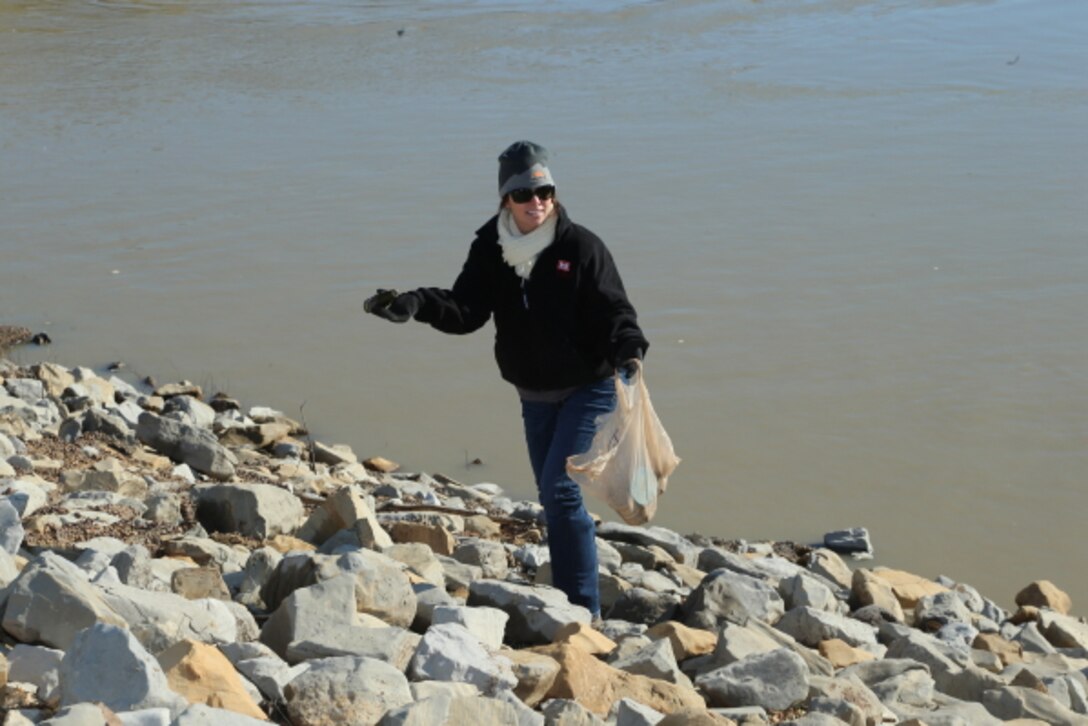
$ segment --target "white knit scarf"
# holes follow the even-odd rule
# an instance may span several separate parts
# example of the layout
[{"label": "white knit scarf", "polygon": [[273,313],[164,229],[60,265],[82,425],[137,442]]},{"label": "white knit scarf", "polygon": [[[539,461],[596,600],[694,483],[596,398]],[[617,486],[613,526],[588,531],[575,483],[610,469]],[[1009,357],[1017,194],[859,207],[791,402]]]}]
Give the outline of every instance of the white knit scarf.
[{"label": "white knit scarf", "polygon": [[524,235],[519,232],[509,210],[504,208],[499,214],[498,227],[499,242],[502,248],[504,261],[512,267],[521,278],[528,279],[534,264],[540,253],[554,241],[557,218],[557,214],[553,211],[541,225]]}]

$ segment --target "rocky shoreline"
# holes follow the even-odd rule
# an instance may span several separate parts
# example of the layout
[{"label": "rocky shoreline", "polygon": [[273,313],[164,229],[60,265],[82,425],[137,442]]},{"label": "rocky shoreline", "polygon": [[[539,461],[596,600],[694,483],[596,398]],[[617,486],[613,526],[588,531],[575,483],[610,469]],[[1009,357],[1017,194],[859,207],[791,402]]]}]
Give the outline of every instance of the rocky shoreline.
[{"label": "rocky shoreline", "polygon": [[1008,613],[967,584],[881,567],[849,566],[834,550],[781,543],[747,543],[606,522],[597,527],[604,621],[599,624],[552,586],[539,504],[512,500],[493,484],[465,484],[439,474],[403,473],[380,457],[361,461],[349,447],[314,441],[300,423],[266,407],[247,407],[223,394],[208,396],[192,383],[134,384],[107,372],[42,363],[25,367],[0,359],[0,712],[3,726],[117,724],[129,726],[276,723],[304,726],[355,724],[591,725],[708,724],[1088,724],[1088,624],[1070,615],[1070,598],[1047,580],[1027,584],[1015,599],[1020,609]]}]

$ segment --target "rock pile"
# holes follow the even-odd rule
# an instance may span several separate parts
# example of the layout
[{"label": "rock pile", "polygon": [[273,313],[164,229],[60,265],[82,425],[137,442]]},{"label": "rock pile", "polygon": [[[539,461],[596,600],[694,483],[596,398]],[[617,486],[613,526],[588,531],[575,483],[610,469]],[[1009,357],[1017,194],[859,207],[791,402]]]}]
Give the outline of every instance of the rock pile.
[{"label": "rock pile", "polygon": [[0,699],[4,724],[124,724],[128,726],[283,723],[303,726],[450,724],[792,724],[1088,724],[1088,623],[1070,616],[1070,599],[1048,581],[1034,582],[1017,595],[1018,611],[1007,613],[967,584],[884,568],[850,568],[831,549],[729,542],[664,529],[603,523],[597,527],[605,621],[591,624],[589,613],[548,585],[550,569],[539,505],[510,499],[495,484],[466,485],[440,475],[400,474],[385,460],[359,461],[349,447],[311,442],[301,424],[265,407],[247,410],[223,394],[209,398],[188,382],[145,390],[85,368],[0,363]]}]

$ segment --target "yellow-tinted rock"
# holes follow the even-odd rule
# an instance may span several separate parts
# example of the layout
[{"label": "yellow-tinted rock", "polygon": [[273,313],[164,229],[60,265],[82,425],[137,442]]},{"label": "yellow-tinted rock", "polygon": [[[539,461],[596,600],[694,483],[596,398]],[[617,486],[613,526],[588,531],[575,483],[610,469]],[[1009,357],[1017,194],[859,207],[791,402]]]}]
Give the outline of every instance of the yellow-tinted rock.
[{"label": "yellow-tinted rock", "polygon": [[872,575],[884,581],[889,585],[904,611],[913,612],[918,602],[924,597],[946,591],[947,588],[933,581],[908,572],[879,567],[871,571]]},{"label": "yellow-tinted rock", "polygon": [[485,515],[473,515],[465,519],[465,532],[485,539],[500,539],[502,533],[500,525],[490,518]]},{"label": "yellow-tinted rock", "polygon": [[1010,682],[1011,686],[1027,688],[1046,694],[1050,692],[1044,682],[1036,675],[1026,668],[1022,668]]},{"label": "yellow-tinted rock", "polygon": [[853,647],[840,639],[831,639],[818,642],[818,652],[833,665],[836,670],[867,661],[876,659],[875,655],[861,649]]},{"label": "yellow-tinted rock", "polygon": [[390,460],[380,457],[372,457],[363,461],[363,464],[369,469],[385,473],[390,473],[395,471],[400,468],[399,464]]},{"label": "yellow-tinted rock", "polygon": [[388,532],[392,541],[396,543],[420,543],[426,545],[436,554],[447,556],[451,556],[456,544],[453,535],[442,526],[408,522],[394,522],[388,525]]},{"label": "yellow-tinted rock", "polygon": [[519,682],[514,690],[515,695],[532,709],[543,700],[553,685],[560,670],[559,663],[549,656],[524,650],[514,650],[504,647],[498,654],[509,659],[513,666],[513,671]]},{"label": "yellow-tinted rock", "polygon": [[1055,586],[1052,582],[1045,580],[1039,580],[1032,583],[1018,593],[1015,598],[1015,603],[1019,606],[1032,606],[1040,608],[1049,608],[1062,614],[1069,614],[1072,607],[1072,601],[1069,595]]},{"label": "yellow-tinted rock", "polygon": [[854,599],[860,606],[874,605],[889,613],[899,622],[905,622],[903,609],[890,584],[867,569],[861,568],[852,573],[851,591]]},{"label": "yellow-tinted rock", "polygon": [[990,652],[997,656],[1005,666],[1023,661],[1023,649],[1021,644],[1009,641],[995,633],[980,633],[974,640],[972,644],[973,648]]},{"label": "yellow-tinted rock", "polygon": [[243,685],[241,678],[229,660],[214,646],[190,640],[182,640],[159,654],[157,658],[166,675],[170,688],[194,704],[203,704],[240,713],[253,718],[266,720],[266,716],[250,696]]},{"label": "yellow-tinted rock", "polygon": [[561,643],[573,645],[593,655],[605,655],[613,651],[616,647],[616,643],[587,624],[572,621],[558,628],[553,638],[553,643],[559,644]]},{"label": "yellow-tinted rock", "polygon": [[171,575],[171,588],[174,593],[191,600],[210,598],[227,601],[231,600],[230,592],[224,581],[219,569],[215,567],[183,568],[175,571]]},{"label": "yellow-tinted rock", "polygon": [[[736,722],[724,716],[705,710],[682,710],[669,715],[657,722],[657,726],[736,726]],[[762,719],[759,723],[763,723]]]},{"label": "yellow-tinted rock", "polygon": [[609,666],[578,647],[568,644],[554,644],[530,649],[531,651],[552,657],[560,664],[560,671],[546,698],[570,698],[600,716],[605,717],[614,703],[623,698],[630,698],[664,714],[685,710],[703,712],[707,709],[704,700],[696,691],[661,680],[628,673]]},{"label": "yellow-tinted rock", "polygon": [[1017,611],[1008,620],[1015,625],[1021,625],[1030,622],[1038,622],[1039,618],[1039,608],[1029,605],[1019,606]]},{"label": "yellow-tinted rock", "polygon": [[313,551],[317,548],[312,544],[303,540],[287,535],[279,534],[264,541],[264,545],[284,554],[293,551]]},{"label": "yellow-tinted rock", "polygon": [[713,652],[718,640],[718,635],[711,631],[692,628],[675,621],[667,621],[650,627],[646,634],[650,638],[656,640],[663,638],[669,638],[676,661],[682,661],[695,656],[703,655]]},{"label": "yellow-tinted rock", "polygon": [[707,573],[703,571],[685,564],[675,562],[665,565],[666,569],[670,570],[673,574],[677,575],[685,586],[694,589],[703,581]]}]

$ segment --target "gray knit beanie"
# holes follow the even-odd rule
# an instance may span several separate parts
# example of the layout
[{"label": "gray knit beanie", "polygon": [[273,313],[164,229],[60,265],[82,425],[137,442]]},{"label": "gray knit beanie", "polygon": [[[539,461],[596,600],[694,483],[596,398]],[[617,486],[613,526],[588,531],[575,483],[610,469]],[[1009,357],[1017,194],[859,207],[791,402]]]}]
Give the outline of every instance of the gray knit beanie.
[{"label": "gray knit beanie", "polygon": [[529,141],[517,141],[509,146],[499,157],[499,174],[498,178],[499,196],[503,197],[511,191],[521,188],[533,188],[555,184],[546,165],[548,160],[548,152],[544,147]]}]

